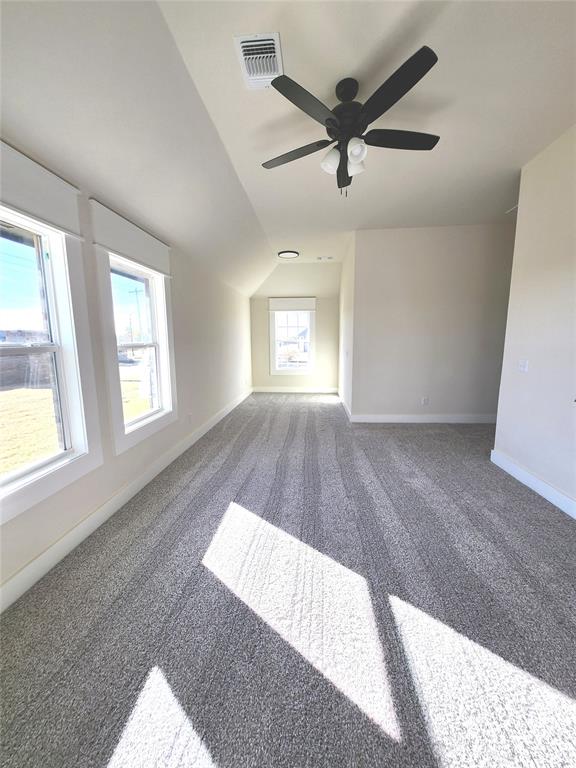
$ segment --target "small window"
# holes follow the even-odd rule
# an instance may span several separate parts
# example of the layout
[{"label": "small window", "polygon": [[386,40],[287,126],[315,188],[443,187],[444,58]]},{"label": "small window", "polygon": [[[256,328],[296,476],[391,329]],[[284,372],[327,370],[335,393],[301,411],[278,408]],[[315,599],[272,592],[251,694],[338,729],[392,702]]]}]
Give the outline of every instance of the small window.
[{"label": "small window", "polygon": [[304,375],[311,372],[313,363],[314,325],[314,311],[288,309],[270,311],[270,336],[271,374]]},{"label": "small window", "polygon": [[172,406],[164,278],[162,274],[110,253],[110,274],[120,392],[125,432],[132,431],[152,419],[171,410]]},{"label": "small window", "polygon": [[71,437],[66,396],[66,367],[60,335],[61,317],[69,308],[58,304],[52,261],[60,256],[64,249],[63,236],[55,232],[39,231],[32,221],[30,229],[17,225],[7,211],[3,211],[0,233],[0,429],[2,436],[0,447],[0,481],[5,484],[61,457],[74,447]]}]

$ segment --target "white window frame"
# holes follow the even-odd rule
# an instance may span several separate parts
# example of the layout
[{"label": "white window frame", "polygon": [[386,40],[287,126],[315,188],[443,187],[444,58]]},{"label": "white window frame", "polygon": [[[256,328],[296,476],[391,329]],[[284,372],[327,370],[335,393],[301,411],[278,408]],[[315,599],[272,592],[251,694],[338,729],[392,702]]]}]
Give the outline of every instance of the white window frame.
[{"label": "white window frame", "polygon": [[[174,362],[174,351],[170,294],[170,279],[167,275],[101,246],[95,245],[99,265],[102,319],[105,343],[106,370],[110,402],[111,425],[113,434],[116,454],[126,451],[170,424],[177,419],[177,410]],[[151,301],[156,337],[153,344],[128,344],[118,343],[114,323],[114,308],[112,292],[111,273],[115,267],[124,274],[144,277],[152,282]],[[118,347],[157,347],[157,367],[159,379],[159,408],[125,424],[124,419],[118,357]]]},{"label": "white window frame", "polygon": [[53,457],[10,475],[0,487],[0,522],[5,522],[45,499],[99,466],[102,462],[99,423],[84,277],[81,240],[78,236],[65,232],[0,203],[0,220],[29,231],[41,238],[42,246],[48,250],[49,258],[45,263],[45,271],[50,317],[54,343],[27,345],[3,345],[0,354],[31,354],[47,351],[56,354],[58,369],[58,386],[65,437],[65,450]]},{"label": "white window frame", "polygon": [[[315,330],[315,316],[316,300],[312,298],[270,298],[269,303],[269,359],[271,376],[283,375],[292,376],[308,376],[313,373],[315,364],[315,349],[316,345]],[[275,316],[277,311],[291,311],[308,312],[310,320],[309,361],[306,368],[290,369],[276,368],[276,327]]]}]

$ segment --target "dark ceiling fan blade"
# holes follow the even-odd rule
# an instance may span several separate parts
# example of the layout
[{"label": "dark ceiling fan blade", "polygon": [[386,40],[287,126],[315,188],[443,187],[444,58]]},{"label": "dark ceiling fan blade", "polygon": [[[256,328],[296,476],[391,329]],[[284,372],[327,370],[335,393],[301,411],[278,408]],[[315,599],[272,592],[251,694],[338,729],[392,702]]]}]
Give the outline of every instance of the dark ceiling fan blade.
[{"label": "dark ceiling fan blade", "polygon": [[382,129],[373,129],[366,134],[363,138],[366,144],[373,146],[396,149],[411,150],[431,150],[438,142],[440,137],[435,135],[424,133],[400,130]]},{"label": "dark ceiling fan blade", "polygon": [[269,169],[274,168],[280,165],[293,161],[320,150],[335,142],[328,140],[320,140],[293,150],[270,160],[262,164],[264,168]]},{"label": "dark ceiling fan blade", "polygon": [[374,93],[364,104],[360,114],[360,118],[365,126],[369,125],[389,109],[401,98],[428,72],[437,61],[438,57],[432,49],[424,45],[396,70]]},{"label": "dark ceiling fan blade", "polygon": [[351,178],[348,174],[348,166],[347,145],[340,147],[340,160],[337,171],[337,180],[338,188],[343,189],[351,184]]},{"label": "dark ceiling fan blade", "polygon": [[324,126],[329,125],[339,126],[339,122],[331,110],[301,86],[286,75],[281,75],[273,80],[271,84],[276,90],[301,110]]}]

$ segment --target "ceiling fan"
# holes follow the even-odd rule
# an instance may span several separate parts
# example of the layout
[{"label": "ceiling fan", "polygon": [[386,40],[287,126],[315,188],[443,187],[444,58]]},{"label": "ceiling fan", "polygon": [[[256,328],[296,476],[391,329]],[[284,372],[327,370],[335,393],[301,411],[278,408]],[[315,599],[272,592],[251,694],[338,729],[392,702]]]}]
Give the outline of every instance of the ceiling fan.
[{"label": "ceiling fan", "polygon": [[314,142],[286,153],[263,163],[264,168],[270,169],[303,157],[335,144],[322,161],[321,166],[325,171],[336,175],[339,189],[350,186],[353,176],[365,170],[363,162],[369,146],[409,150],[431,150],[437,143],[440,137],[432,134],[400,130],[376,129],[366,132],[367,127],[381,116],[418,83],[437,61],[438,57],[430,47],[423,46],[400,66],[372,95],[363,105],[355,100],[359,86],[357,80],[350,78],[342,79],[337,85],[335,91],[339,103],[331,110],[292,79],[282,74],[271,82],[272,86],[297,107],[324,126],[329,138]]}]

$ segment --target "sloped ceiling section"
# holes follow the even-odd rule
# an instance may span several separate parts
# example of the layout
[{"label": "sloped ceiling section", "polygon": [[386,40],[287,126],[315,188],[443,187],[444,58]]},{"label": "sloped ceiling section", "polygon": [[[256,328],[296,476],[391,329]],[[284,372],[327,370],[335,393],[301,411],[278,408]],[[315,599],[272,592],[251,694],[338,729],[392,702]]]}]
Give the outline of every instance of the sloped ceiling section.
[{"label": "sloped ceiling section", "polygon": [[[274,249],[290,246],[314,257],[328,252],[341,258],[349,242],[338,235],[360,229],[476,224],[499,219],[516,203],[521,166],[575,122],[576,66],[574,39],[576,2],[463,2],[405,1],[277,2],[164,2],[159,3],[189,70]],[[440,142],[432,152],[407,152],[369,148],[365,173],[354,179],[347,199],[339,196],[334,178],[320,171],[321,152],[272,170],[264,170],[260,163],[294,148],[325,138],[323,127],[302,113],[273,89],[247,91],[233,43],[233,35],[280,32],[284,71],[332,108],[336,102],[334,88],[339,79],[353,75],[361,83],[358,98],[362,102],[410,55],[426,43],[438,53],[439,61],[426,77],[372,127],[415,130],[440,134]]]},{"label": "sloped ceiling section", "polygon": [[91,193],[95,197],[218,274],[224,281],[249,295],[274,267],[271,248],[210,118],[200,98],[156,4],[137,2],[6,2],[2,4],[2,129],[5,140]]},{"label": "sloped ceiling section", "polygon": [[270,275],[266,278],[253,295],[257,297],[287,297],[310,296],[321,298],[334,297],[339,294],[340,285],[341,263],[334,262],[330,263],[320,263],[278,264]]}]

